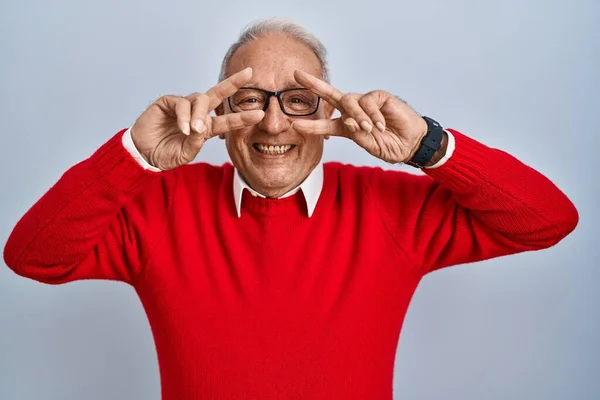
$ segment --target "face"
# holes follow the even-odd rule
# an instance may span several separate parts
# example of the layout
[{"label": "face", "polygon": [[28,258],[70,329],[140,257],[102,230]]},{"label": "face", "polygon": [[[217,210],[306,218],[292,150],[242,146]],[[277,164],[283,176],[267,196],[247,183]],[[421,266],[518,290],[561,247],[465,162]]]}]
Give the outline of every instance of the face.
[{"label": "face", "polygon": [[[315,135],[302,135],[291,128],[291,123],[296,119],[306,118],[319,119],[331,117],[333,109],[322,100],[316,113],[310,116],[300,117],[292,117],[283,113],[276,98],[271,97],[263,119],[259,124],[223,135],[229,155],[234,165],[252,188],[269,197],[279,197],[300,184],[318,164],[322,156],[324,137]],[[246,44],[237,50],[231,59],[227,72],[229,76],[248,67],[253,69],[252,80],[243,86],[273,91],[280,91],[285,89],[302,87],[294,80],[294,70],[299,69],[321,78],[322,72],[319,60],[309,47],[293,39],[280,35],[270,35]],[[284,146],[287,151],[282,154],[274,154],[265,150],[265,146]],[[226,100],[217,110],[218,114],[232,112]]]}]

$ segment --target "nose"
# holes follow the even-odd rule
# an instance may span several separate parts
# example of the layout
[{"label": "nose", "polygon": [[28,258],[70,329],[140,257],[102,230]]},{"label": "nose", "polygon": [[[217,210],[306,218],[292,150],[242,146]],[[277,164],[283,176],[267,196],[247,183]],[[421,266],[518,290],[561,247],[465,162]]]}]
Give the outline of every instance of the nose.
[{"label": "nose", "polygon": [[284,132],[290,128],[291,123],[287,115],[284,114],[282,110],[276,97],[271,95],[267,109],[265,111],[265,116],[259,124],[259,128],[265,132],[269,134],[276,135],[280,133]]}]

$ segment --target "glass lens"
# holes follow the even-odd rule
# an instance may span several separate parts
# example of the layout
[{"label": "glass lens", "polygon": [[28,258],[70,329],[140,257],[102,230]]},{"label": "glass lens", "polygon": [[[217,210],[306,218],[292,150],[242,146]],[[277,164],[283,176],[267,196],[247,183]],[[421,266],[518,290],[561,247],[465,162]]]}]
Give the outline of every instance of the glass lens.
[{"label": "glass lens", "polygon": [[299,115],[310,114],[314,112],[318,106],[318,96],[306,89],[294,89],[282,93],[280,97],[286,113],[293,115]]},{"label": "glass lens", "polygon": [[243,111],[262,110],[264,106],[267,99],[266,94],[258,90],[250,89],[239,89],[231,98],[231,106],[234,111]]}]

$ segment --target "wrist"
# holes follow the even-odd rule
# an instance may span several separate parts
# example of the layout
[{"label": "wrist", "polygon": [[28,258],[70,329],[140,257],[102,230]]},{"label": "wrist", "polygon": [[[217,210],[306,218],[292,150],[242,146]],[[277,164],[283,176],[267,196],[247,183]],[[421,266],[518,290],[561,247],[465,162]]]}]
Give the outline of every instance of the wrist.
[{"label": "wrist", "polygon": [[421,125],[418,131],[420,132],[418,136],[418,139],[412,149],[409,156],[408,155],[407,161],[412,159],[420,148],[424,139],[428,132],[428,126],[426,122],[423,118],[420,118]]},{"label": "wrist", "polygon": [[152,165],[147,159],[139,150],[134,140],[133,133],[133,129],[129,128],[122,136],[122,143],[125,148],[129,153],[137,162],[140,166],[147,170],[155,172],[160,172],[161,170]]},{"label": "wrist", "polygon": [[404,162],[416,168],[426,168],[431,165],[433,165],[438,161],[443,158],[446,152],[448,140],[446,133],[440,124],[431,118],[423,116],[422,121],[425,126],[424,133],[419,135],[419,139],[411,152],[410,157]]}]

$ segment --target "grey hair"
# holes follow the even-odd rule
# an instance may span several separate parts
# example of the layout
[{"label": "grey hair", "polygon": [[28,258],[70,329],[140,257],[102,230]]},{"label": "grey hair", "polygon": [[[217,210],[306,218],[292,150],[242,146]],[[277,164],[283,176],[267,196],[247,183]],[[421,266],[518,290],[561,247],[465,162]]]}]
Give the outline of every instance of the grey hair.
[{"label": "grey hair", "polygon": [[223,59],[219,77],[219,82],[227,78],[227,70],[231,59],[235,52],[242,46],[247,43],[271,34],[280,34],[285,35],[306,45],[312,50],[317,57],[321,65],[322,73],[321,79],[329,83],[330,79],[329,69],[326,57],[328,52],[322,42],[303,27],[291,21],[277,18],[255,21],[244,28],[236,42],[230,46]]}]

